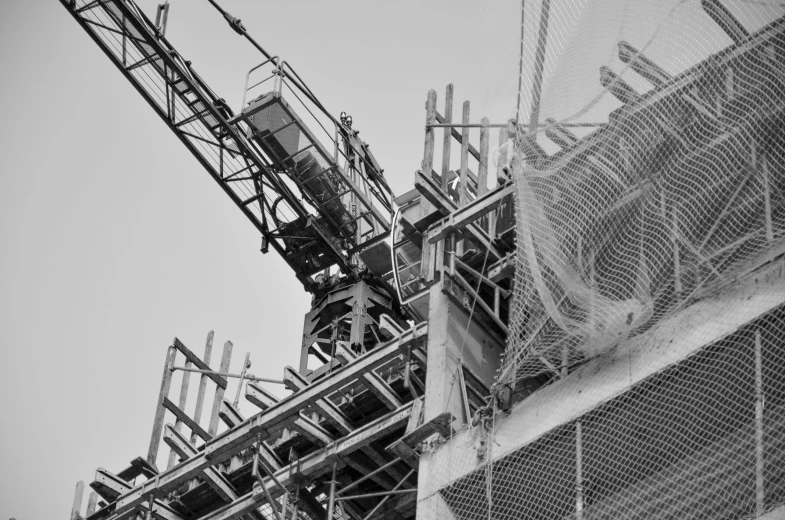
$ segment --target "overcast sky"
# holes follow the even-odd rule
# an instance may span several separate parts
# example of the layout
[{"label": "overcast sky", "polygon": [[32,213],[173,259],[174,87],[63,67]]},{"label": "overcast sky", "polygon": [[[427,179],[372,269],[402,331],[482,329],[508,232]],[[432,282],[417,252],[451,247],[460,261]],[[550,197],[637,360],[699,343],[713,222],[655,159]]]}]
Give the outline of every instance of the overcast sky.
[{"label": "overcast sky", "polygon": [[[4,340],[0,400],[2,455],[0,462],[0,519],[67,518],[76,480],[92,481],[97,466],[117,473],[133,458],[146,454],[165,351],[175,335],[200,355],[207,331],[215,329],[214,364],[225,341],[234,341],[233,370],[238,370],[245,353],[250,351],[255,375],[279,378],[284,365],[297,365],[303,317],[311,301],[288,268],[273,252],[263,256],[255,229],[56,0],[1,0],[0,31],[2,189],[0,193],[0,332]],[[377,156],[396,194],[409,190],[422,156],[424,103],[428,89],[436,88],[441,104],[445,84],[454,82],[456,102],[471,99],[474,116],[501,122],[515,113],[520,0],[344,1],[226,0],[222,2],[269,51],[293,63],[325,105],[335,113],[348,111]],[[206,0],[172,0],[167,36],[217,92],[237,110],[245,72],[261,57],[226,25]],[[152,19],[157,0],[139,0],[139,4]]]}]

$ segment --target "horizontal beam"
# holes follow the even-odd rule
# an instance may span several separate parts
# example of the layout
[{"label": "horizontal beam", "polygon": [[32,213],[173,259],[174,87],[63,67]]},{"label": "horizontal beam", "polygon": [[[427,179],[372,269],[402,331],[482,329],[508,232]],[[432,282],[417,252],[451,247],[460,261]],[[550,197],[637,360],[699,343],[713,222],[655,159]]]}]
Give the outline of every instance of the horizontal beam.
[{"label": "horizontal beam", "polygon": [[204,429],[182,410],[170,400],[166,397],[164,397],[162,404],[165,408],[174,414],[176,418],[183,422],[193,432],[206,441],[210,440],[211,436]]},{"label": "horizontal beam", "polygon": [[187,360],[192,362],[195,366],[213,380],[220,388],[225,389],[227,388],[227,382],[225,378],[212,371],[210,367],[198,356],[188,349],[179,339],[175,337],[172,345],[185,356]]}]

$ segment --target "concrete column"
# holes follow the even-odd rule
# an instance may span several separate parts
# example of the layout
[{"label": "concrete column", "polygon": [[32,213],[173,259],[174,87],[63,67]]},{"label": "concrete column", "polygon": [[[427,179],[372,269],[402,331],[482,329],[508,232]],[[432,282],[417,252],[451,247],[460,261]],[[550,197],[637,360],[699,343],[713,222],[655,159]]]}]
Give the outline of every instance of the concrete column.
[{"label": "concrete column", "polygon": [[424,417],[426,421],[446,411],[451,412],[456,419],[452,426],[457,430],[464,422],[464,415],[460,382],[458,375],[459,360],[489,387],[499,366],[503,346],[485,332],[483,328],[473,322],[469,324],[469,310],[459,306],[443,292],[441,282],[431,286],[430,293],[428,330],[426,392],[424,406]]}]

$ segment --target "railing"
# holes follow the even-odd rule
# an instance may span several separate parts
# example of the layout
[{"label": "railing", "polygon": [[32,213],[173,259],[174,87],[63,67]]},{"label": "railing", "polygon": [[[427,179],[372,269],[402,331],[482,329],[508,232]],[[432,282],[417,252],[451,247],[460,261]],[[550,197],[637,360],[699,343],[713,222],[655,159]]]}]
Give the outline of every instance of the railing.
[{"label": "railing", "polygon": [[[242,100],[241,110],[246,111],[252,102],[269,94],[283,98],[292,110],[300,119],[300,124],[316,138],[318,147],[324,150],[325,159],[331,161],[337,168],[342,170],[347,178],[358,185],[358,195],[364,195],[372,204],[374,209],[385,215],[385,222],[379,223],[385,232],[389,229],[389,222],[392,209],[392,193],[383,176],[383,171],[369,150],[367,145],[358,138],[358,132],[352,128],[352,119],[343,112],[338,119],[327,111],[289,63],[275,56],[250,69],[246,76]],[[374,233],[377,234],[382,230],[376,229]],[[235,120],[240,122],[242,115]]]}]

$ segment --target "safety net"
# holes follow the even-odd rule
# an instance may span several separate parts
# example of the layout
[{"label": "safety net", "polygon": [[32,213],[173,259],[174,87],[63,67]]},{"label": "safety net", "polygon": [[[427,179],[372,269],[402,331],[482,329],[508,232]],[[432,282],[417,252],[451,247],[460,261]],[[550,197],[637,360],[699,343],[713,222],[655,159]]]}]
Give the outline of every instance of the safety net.
[{"label": "safety net", "polygon": [[785,75],[785,4],[741,1],[658,0],[546,1],[540,5],[526,1],[532,30],[523,32],[533,71],[523,73],[534,93],[522,82],[521,114],[533,114],[528,126],[521,123],[513,169],[517,192],[517,268],[507,353],[500,381],[508,383],[559,371],[606,352],[728,281],[759,260],[769,259],[779,250],[785,230],[785,176],[783,172]]},{"label": "safety net", "polygon": [[[611,358],[697,304],[781,258],[785,243],[785,3],[773,0],[525,0],[522,4],[522,56],[515,149],[509,168],[516,191],[517,235],[516,268],[508,341],[496,388],[509,388],[518,402],[509,420],[497,411],[455,438],[428,447],[419,500],[427,518],[487,519],[753,518],[785,504],[785,315],[782,306],[761,311],[731,331],[719,332],[722,318],[705,314],[700,346],[643,376],[574,417],[567,417],[531,440],[515,430],[500,441],[496,420],[512,424],[530,400],[593,358]],[[668,334],[673,339],[698,323],[679,323]],[[652,347],[666,353],[671,346],[665,341]],[[553,403],[553,414],[570,403]]]}]

